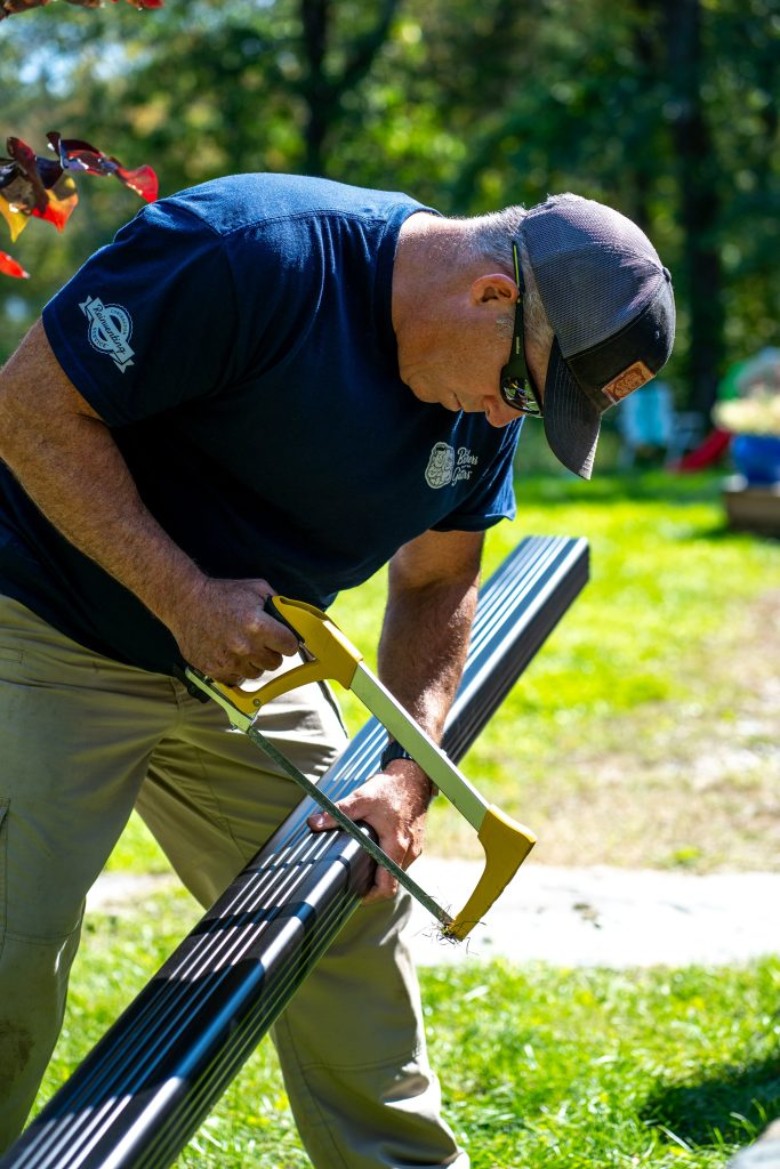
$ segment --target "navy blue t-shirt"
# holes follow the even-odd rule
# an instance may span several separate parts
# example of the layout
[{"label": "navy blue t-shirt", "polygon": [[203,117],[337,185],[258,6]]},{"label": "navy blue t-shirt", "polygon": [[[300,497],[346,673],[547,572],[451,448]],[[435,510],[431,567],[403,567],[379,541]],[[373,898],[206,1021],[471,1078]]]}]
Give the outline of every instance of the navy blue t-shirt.
[{"label": "navy blue t-shirt", "polygon": [[[44,310],[43,323],[54,354],[73,384],[110,427],[149,509],[174,540],[209,574],[222,578],[264,577],[280,592],[326,608],[340,590],[362,583],[406,541],[428,530],[481,530],[514,513],[511,467],[520,423],[492,429],[481,414],[456,413],[418,401],[400,379],[391,314],[392,269],[399,230],[408,216],[425,208],[403,194],[369,191],[318,179],[260,174],[219,179],[148,206],[85,265]],[[4,467],[0,476],[0,587],[78,641],[108,656],[166,673],[181,659],[171,635],[136,598],[55,532]]]}]

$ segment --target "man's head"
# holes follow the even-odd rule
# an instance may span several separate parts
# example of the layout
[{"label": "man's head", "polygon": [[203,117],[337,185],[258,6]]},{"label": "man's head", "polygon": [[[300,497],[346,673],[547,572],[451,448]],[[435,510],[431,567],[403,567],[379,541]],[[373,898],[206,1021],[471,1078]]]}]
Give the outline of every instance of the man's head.
[{"label": "man's head", "polygon": [[[523,285],[531,282],[552,330],[552,343],[543,386],[537,390],[548,443],[562,464],[586,479],[591,476],[602,413],[655,376],[669,358],[674,338],[675,308],[670,275],[644,233],[626,217],[602,204],[570,194],[551,197],[525,214],[515,229],[516,272],[521,291],[510,363],[504,371],[504,398],[509,402],[514,391],[521,406],[521,390],[511,383],[523,361]],[[533,411],[534,394],[525,399]]]}]

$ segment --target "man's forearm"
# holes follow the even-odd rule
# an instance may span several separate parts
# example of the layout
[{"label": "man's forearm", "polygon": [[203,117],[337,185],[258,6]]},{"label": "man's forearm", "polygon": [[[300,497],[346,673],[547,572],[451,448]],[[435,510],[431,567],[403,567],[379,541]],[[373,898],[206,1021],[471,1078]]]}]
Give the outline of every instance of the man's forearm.
[{"label": "man's forearm", "polygon": [[437,591],[435,595],[405,596],[394,600],[387,610],[379,652],[379,673],[385,684],[428,733],[438,741],[442,734],[445,720],[459,683],[466,657],[476,600],[476,588],[473,596],[457,597]]},{"label": "man's forearm", "polygon": [[397,564],[391,564],[388,601],[379,648],[379,673],[385,684],[431,736],[438,741],[442,734],[445,720],[459,683],[467,653],[470,633],[478,597],[478,560],[473,558],[454,567],[452,575],[416,585],[406,577]]},{"label": "man's forearm", "polygon": [[171,609],[206,579],[195,564],[168,536],[145,507],[110,431],[76,394],[34,331],[6,366],[0,380],[0,455],[44,514],[66,538],[140,598],[147,607],[167,625],[172,618]]},{"label": "man's forearm", "polygon": [[143,503],[130,472],[108,428],[69,382],[50,350],[41,325],[35,327],[0,374],[0,454],[39,508],[65,537],[135,595],[173,634],[183,658],[203,671],[230,684],[281,665],[282,655],[294,655],[299,645],[292,632],[264,612],[264,601],[273,589],[263,578],[233,581],[209,578],[167,534]]}]

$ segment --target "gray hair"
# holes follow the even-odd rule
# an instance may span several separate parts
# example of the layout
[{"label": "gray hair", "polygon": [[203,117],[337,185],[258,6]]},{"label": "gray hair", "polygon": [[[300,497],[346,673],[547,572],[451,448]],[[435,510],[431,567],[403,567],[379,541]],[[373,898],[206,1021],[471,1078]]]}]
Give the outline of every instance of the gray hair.
[{"label": "gray hair", "polygon": [[[553,342],[554,334],[546,314],[530,262],[525,241],[521,233],[521,226],[527,212],[522,206],[512,206],[468,220],[468,245],[474,262],[487,262],[500,270],[514,272],[512,241],[517,239],[520,261],[525,287],[523,302],[524,321],[527,334],[542,347],[549,347]],[[512,326],[511,322],[508,330],[511,336]]]}]

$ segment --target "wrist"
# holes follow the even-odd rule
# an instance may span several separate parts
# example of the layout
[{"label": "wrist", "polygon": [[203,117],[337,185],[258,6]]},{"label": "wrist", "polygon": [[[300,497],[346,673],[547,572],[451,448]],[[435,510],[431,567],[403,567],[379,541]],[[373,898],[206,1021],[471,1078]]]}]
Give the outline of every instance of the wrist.
[{"label": "wrist", "polygon": [[412,756],[398,741],[391,738],[388,741],[382,753],[380,760],[380,766],[381,770],[385,770],[388,764],[396,759],[413,760]]},{"label": "wrist", "polygon": [[380,770],[387,773],[393,764],[400,764],[396,767],[392,767],[391,773],[397,773],[406,775],[415,774],[423,781],[426,807],[438,793],[438,789],[422,767],[413,759],[412,755],[395,740],[390,739],[382,753],[380,760]]},{"label": "wrist", "polygon": [[178,556],[172,557],[168,563],[165,587],[159,590],[154,607],[149,606],[158,618],[175,633],[177,627],[189,622],[194,614],[200,617],[207,606],[206,594],[210,578],[182,551]]}]

